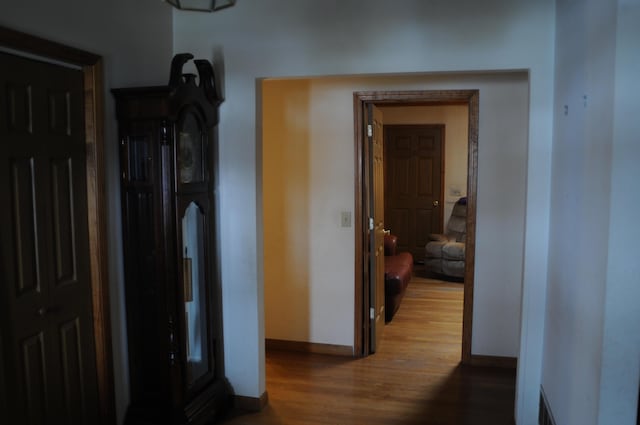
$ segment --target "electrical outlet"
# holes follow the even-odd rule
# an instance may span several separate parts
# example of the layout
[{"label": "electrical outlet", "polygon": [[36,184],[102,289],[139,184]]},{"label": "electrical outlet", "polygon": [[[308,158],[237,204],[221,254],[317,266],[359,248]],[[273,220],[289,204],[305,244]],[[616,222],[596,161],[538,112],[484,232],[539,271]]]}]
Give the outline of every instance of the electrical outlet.
[{"label": "electrical outlet", "polygon": [[349,211],[345,211],[341,212],[341,227],[351,227],[351,212]]}]

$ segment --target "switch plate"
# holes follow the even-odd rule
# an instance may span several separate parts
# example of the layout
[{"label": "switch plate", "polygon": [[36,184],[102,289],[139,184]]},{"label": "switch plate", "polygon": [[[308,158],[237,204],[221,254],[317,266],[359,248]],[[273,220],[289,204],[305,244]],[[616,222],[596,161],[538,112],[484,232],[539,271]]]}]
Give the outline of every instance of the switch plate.
[{"label": "switch plate", "polygon": [[351,227],[351,212],[349,211],[342,211],[341,214],[341,227]]}]

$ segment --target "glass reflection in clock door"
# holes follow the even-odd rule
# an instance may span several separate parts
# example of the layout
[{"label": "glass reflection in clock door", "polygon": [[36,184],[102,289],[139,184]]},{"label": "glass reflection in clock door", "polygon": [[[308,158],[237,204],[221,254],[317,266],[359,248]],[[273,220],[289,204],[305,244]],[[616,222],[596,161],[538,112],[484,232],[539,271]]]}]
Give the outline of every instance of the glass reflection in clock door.
[{"label": "glass reflection in clock door", "polygon": [[187,382],[189,387],[210,370],[208,349],[209,345],[208,341],[206,303],[206,285],[204,236],[205,226],[204,215],[200,209],[195,203],[191,202],[185,211],[182,221],[182,230],[183,276],[185,311],[187,368]]},{"label": "glass reflection in clock door", "polygon": [[197,120],[192,113],[186,113],[183,118],[180,130],[178,134],[178,156],[179,178],[181,183],[185,183],[200,182],[204,180],[203,169],[203,146],[202,133]]}]

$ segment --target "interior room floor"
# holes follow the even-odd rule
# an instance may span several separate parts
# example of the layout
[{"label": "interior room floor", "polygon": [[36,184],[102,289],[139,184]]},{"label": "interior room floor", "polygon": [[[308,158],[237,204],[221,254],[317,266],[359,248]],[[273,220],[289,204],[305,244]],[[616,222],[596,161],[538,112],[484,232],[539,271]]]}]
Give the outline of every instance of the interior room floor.
[{"label": "interior room floor", "polygon": [[329,425],[513,425],[515,382],[515,370],[464,367],[459,364],[461,355],[463,284],[423,278],[419,274],[411,280],[400,308],[393,320],[385,328],[383,342],[378,353],[362,359],[272,350],[267,352],[266,358],[268,405],[261,413],[247,413],[235,412],[223,423],[237,425],[284,424]]}]

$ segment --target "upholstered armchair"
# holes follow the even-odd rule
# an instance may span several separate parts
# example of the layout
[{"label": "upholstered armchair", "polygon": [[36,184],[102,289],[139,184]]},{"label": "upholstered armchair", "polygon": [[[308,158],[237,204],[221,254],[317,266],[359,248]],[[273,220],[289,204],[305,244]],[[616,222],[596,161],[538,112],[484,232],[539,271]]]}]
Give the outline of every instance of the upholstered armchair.
[{"label": "upholstered armchair", "polygon": [[458,200],[454,206],[446,229],[445,234],[430,234],[430,241],[426,245],[426,250],[425,267],[427,271],[440,275],[458,278],[464,278],[465,266],[465,249],[466,231],[467,199],[464,197]]}]

